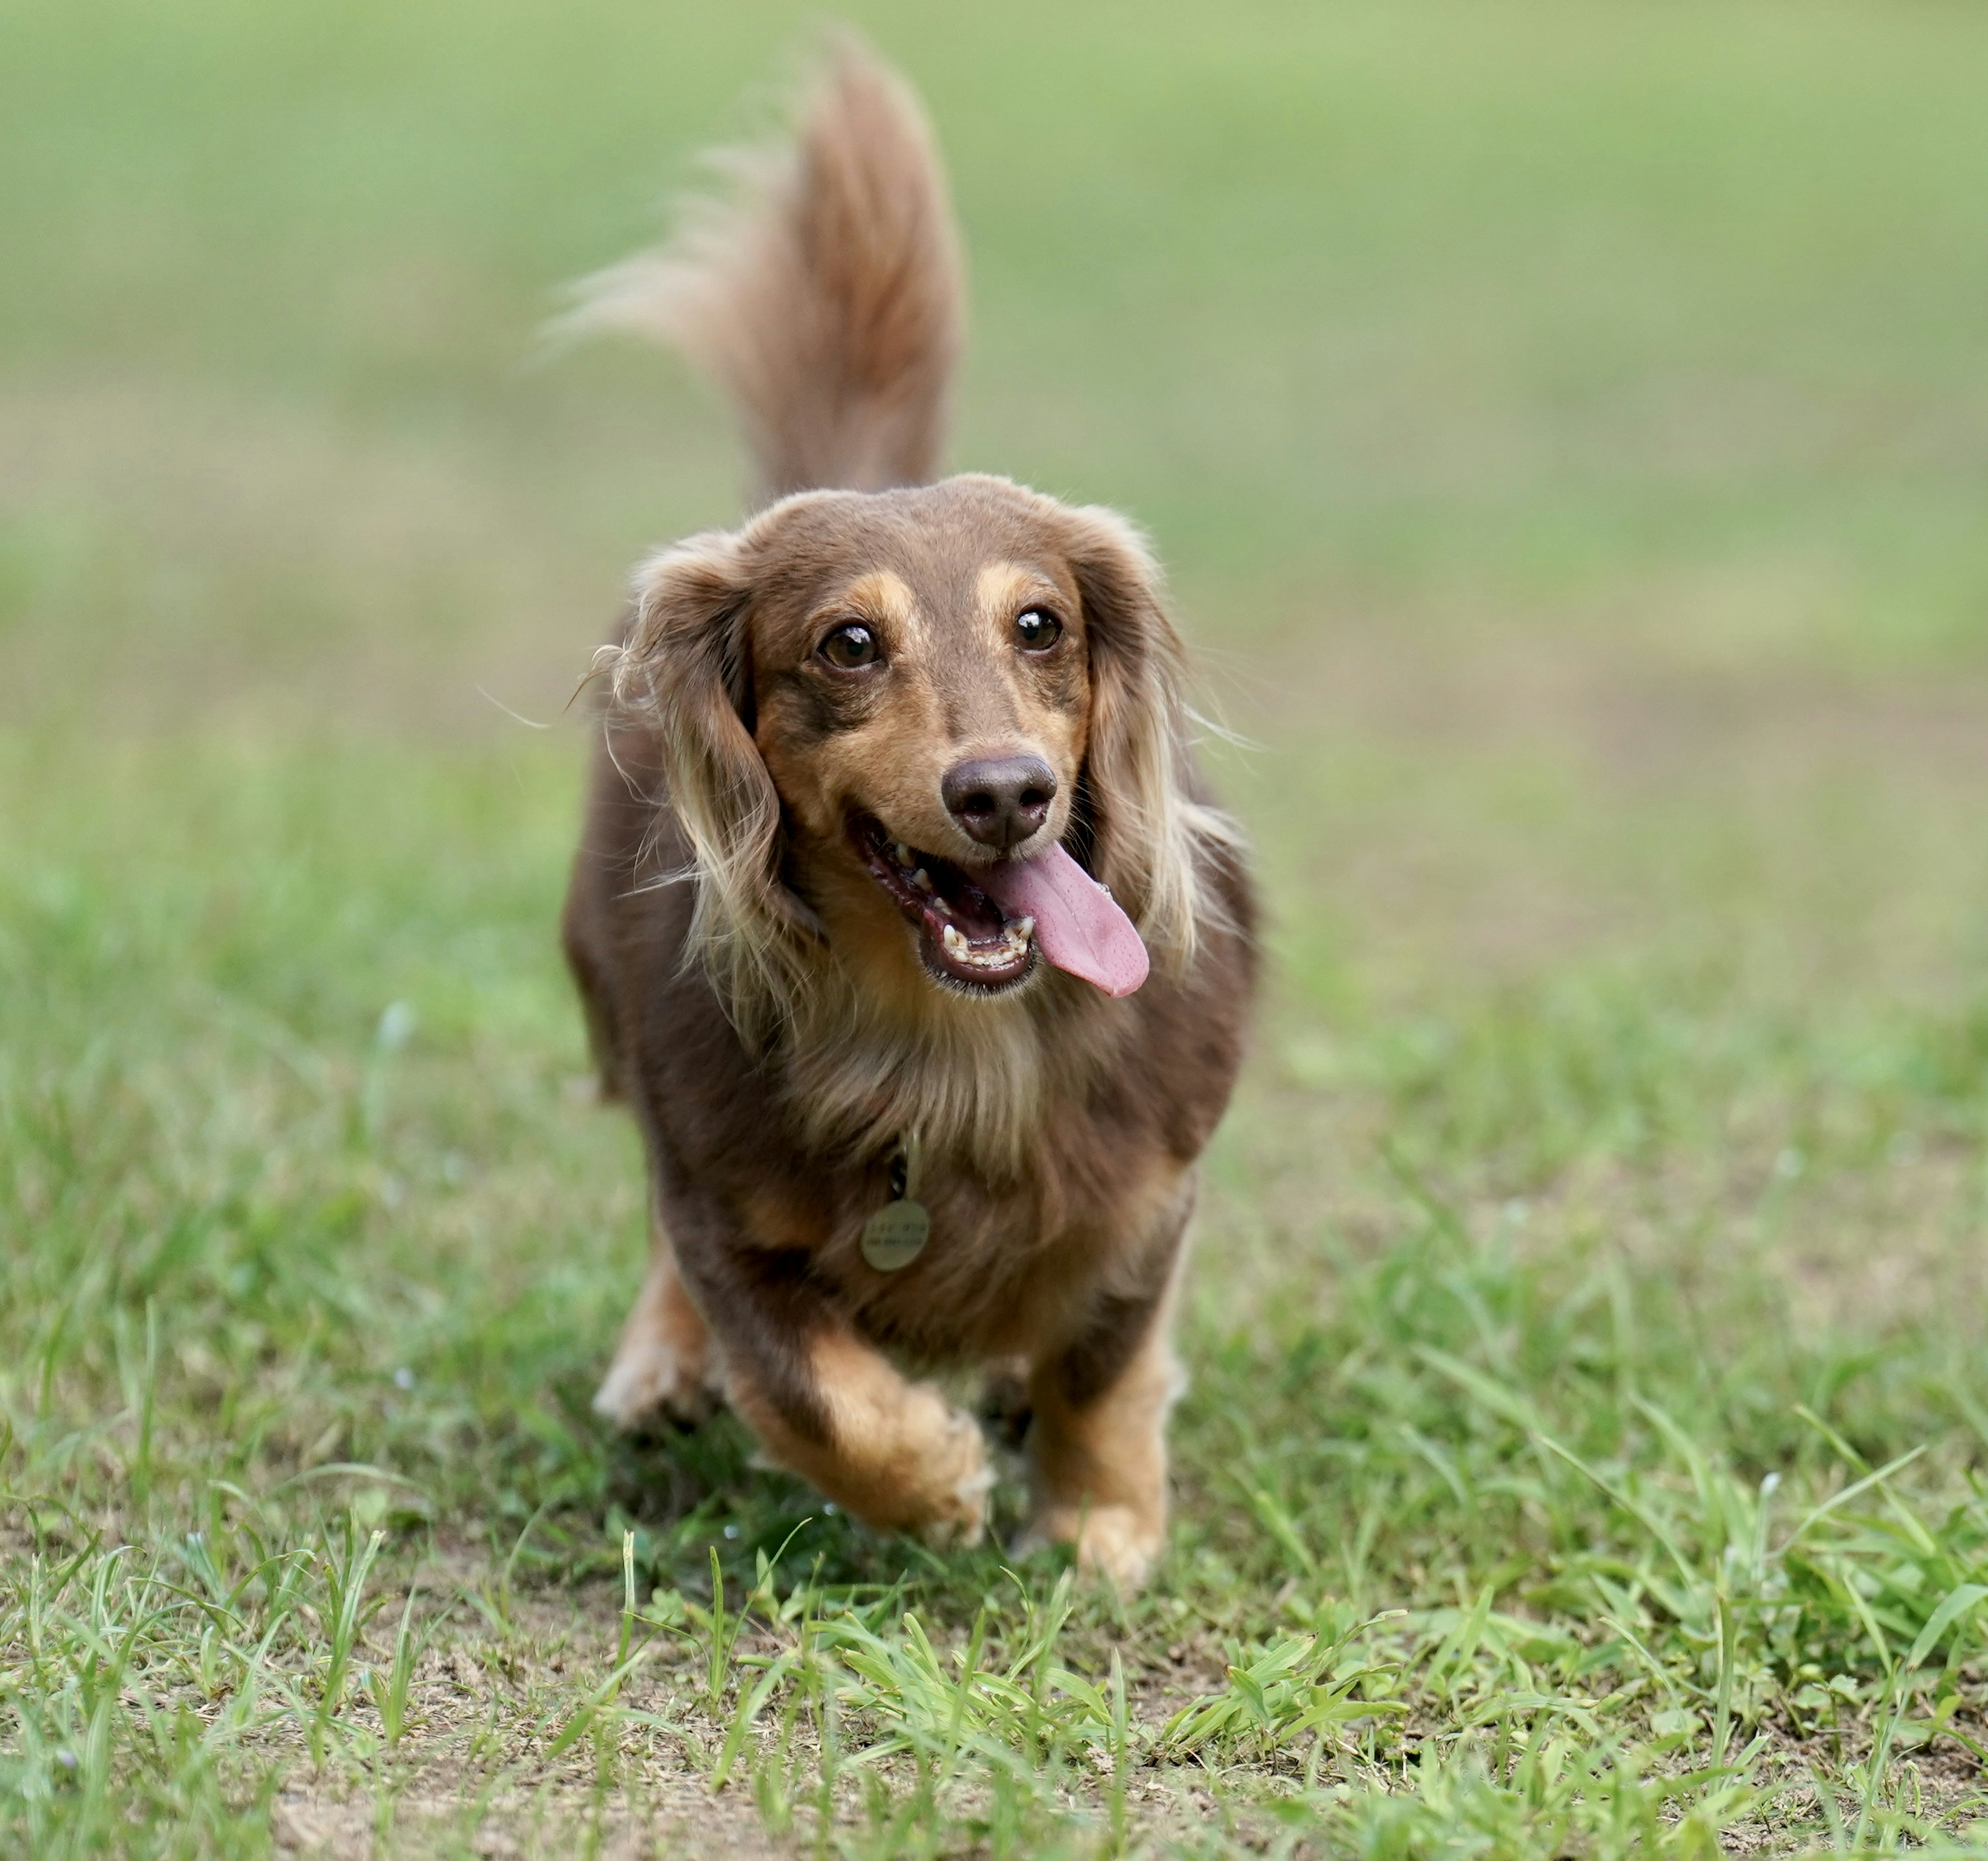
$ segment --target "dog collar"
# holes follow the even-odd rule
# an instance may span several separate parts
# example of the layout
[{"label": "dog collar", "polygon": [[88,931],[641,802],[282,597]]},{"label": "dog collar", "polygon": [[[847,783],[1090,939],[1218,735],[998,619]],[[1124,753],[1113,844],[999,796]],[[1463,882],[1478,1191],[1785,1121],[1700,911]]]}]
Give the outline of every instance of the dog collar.
[{"label": "dog collar", "polygon": [[922,1177],[922,1143],[918,1133],[914,1129],[904,1133],[890,1163],[891,1199],[867,1221],[862,1231],[861,1249],[864,1259],[875,1271],[894,1272],[910,1264],[924,1248],[930,1234],[930,1213],[917,1198]]}]

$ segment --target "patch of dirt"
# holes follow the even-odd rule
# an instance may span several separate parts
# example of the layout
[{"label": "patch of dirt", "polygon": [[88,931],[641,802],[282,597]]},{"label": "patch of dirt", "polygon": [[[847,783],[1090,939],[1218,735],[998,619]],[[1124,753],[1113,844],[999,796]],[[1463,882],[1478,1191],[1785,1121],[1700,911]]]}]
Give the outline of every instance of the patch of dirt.
[{"label": "patch of dirt", "polygon": [[576,1788],[514,1788],[451,1793],[445,1779],[424,1778],[421,1786],[396,1798],[384,1828],[379,1812],[367,1799],[320,1795],[306,1788],[286,1788],[272,1806],[272,1836],[279,1853],[330,1861],[376,1861],[376,1857],[470,1853],[495,1861],[588,1853],[607,1861],[654,1861],[686,1855],[724,1855],[739,1861],[770,1861],[791,1855],[793,1845],[769,1837],[753,1805],[735,1795],[713,1797],[695,1781],[647,1797],[636,1809],[616,1795],[605,1801]]}]

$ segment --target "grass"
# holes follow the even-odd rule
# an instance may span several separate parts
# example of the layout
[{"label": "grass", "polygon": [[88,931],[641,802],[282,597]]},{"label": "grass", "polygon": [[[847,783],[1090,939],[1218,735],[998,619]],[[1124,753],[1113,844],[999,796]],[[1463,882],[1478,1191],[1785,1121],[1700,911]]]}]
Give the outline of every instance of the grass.
[{"label": "grass", "polygon": [[1840,6],[856,9],[927,89],[957,173],[980,319],[958,452],[1150,522],[1242,751],[1217,759],[1260,850],[1276,964],[1250,1072],[1207,1166],[1176,1435],[1178,1524],[1151,1591],[1121,1600],[999,1547],[942,1559],[858,1530],[752,1457],[735,1424],[647,1444],[604,1434],[587,1404],[641,1267],[640,1172],[626,1121],[595,1108],[551,930],[577,808],[583,735],[559,709],[640,548],[729,513],[731,461],[712,409],[664,366],[615,352],[536,359],[530,336],[558,283],[644,237],[653,198],[801,23],[787,8],[257,8],[203,0],[178,8],[15,7],[1,32],[0,507],[0,1846],[35,1856],[560,1853],[1543,1856],[1988,1849],[1988,1388],[1981,1244],[1988,1197],[1988,875],[1979,723],[1988,691],[1979,19],[1961,10]]}]

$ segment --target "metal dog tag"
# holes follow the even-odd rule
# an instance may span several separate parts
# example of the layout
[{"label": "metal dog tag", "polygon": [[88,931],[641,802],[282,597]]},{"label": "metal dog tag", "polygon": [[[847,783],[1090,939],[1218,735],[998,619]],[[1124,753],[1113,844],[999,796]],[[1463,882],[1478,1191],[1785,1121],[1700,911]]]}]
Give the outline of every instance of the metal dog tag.
[{"label": "metal dog tag", "polygon": [[[870,1218],[862,1230],[861,1249],[866,1261],[874,1269],[888,1273],[901,1269],[917,1257],[928,1240],[931,1222],[928,1211],[916,1198],[921,1175],[921,1145],[917,1132],[908,1132],[902,1140],[901,1158],[894,1158],[892,1174],[894,1198]],[[902,1162],[902,1187],[898,1189],[898,1163]]]},{"label": "metal dog tag", "polygon": [[895,1272],[908,1265],[922,1250],[929,1236],[930,1216],[921,1203],[908,1200],[892,1202],[874,1214],[864,1225],[860,1244],[865,1261],[879,1272]]}]

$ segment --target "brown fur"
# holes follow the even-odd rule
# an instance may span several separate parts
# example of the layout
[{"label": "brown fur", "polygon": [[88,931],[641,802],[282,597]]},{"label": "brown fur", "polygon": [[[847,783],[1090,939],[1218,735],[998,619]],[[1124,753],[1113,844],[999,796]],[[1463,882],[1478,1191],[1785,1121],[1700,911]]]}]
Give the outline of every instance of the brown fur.
[{"label": "brown fur", "polygon": [[586,288],[577,325],[627,329],[674,346],[726,388],[739,411],[758,473],[755,503],[826,485],[866,490],[925,482],[936,475],[943,446],[948,387],[960,346],[962,297],[958,256],[945,187],[921,110],[900,79],[850,46],[830,64],[792,146],[732,159],[756,211],[694,208],[675,245],[604,273]]},{"label": "brown fur", "polygon": [[[691,539],[644,564],[622,640],[607,652],[609,713],[564,928],[606,1088],[628,1099],[647,1144],[657,1214],[656,1260],[599,1400],[621,1423],[658,1407],[693,1413],[713,1374],[772,1454],[873,1525],[969,1542],[979,1532],[986,1476],[978,1429],[908,1370],[1015,1359],[1027,1367],[1039,1535],[1076,1542],[1080,1559],[1128,1584],[1143,1579],[1164,1533],[1164,1420],[1178,1380],[1167,1334],[1198,1158],[1233,1083],[1254,966],[1252,902],[1233,829],[1209,805],[1192,764],[1182,655],[1149,556],[1124,521],[979,475],[919,484],[935,468],[945,381],[957,347],[952,244],[929,143],[908,93],[859,52],[845,49],[814,94],[793,157],[734,220],[708,221],[692,254],[610,275],[613,316],[671,335],[732,387],[773,503],[739,530]],[[1118,1001],[1041,963],[1017,988],[992,995],[935,981],[914,932],[848,840],[852,811],[966,872],[989,860],[940,799],[940,777],[963,759],[1038,755],[1057,779],[1040,845],[1059,838],[1133,916],[1155,959],[1144,987]],[[932,1239],[911,1265],[887,1275],[863,1260],[861,1226],[889,1197],[891,1153],[908,1131],[922,1136]],[[874,670],[832,670],[816,649],[827,631],[854,620],[881,645]],[[1017,650],[1014,616],[1030,606],[1054,613],[1064,631],[1048,650]]]}]

